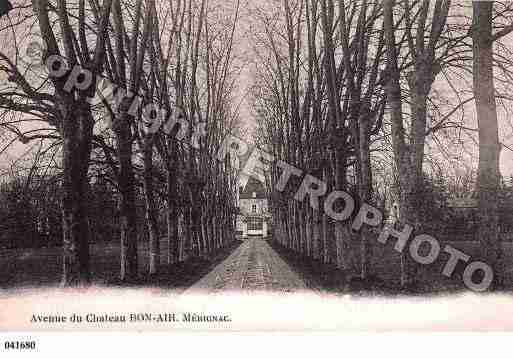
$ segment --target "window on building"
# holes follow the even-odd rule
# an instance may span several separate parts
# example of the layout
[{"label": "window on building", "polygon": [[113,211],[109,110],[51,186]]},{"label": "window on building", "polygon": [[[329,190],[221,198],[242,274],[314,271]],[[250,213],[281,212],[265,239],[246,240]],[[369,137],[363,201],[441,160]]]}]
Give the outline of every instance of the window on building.
[{"label": "window on building", "polygon": [[252,207],[252,212],[255,213],[256,213],[257,209],[257,205],[255,204],[253,204]]},{"label": "window on building", "polygon": [[262,218],[256,217],[249,217],[247,223],[247,229],[250,230],[262,230],[263,228],[263,222]]}]

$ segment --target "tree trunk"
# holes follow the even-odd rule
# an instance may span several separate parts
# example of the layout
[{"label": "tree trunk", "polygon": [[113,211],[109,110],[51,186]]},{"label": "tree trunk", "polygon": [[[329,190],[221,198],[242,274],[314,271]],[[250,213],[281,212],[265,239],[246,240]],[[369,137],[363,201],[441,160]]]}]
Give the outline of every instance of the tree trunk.
[{"label": "tree trunk", "polygon": [[116,122],[115,127],[119,165],[119,188],[120,196],[119,200],[121,239],[121,259],[120,280],[128,282],[133,282],[138,276],[137,230],[137,219],[135,201],[135,181],[132,162],[132,132],[130,126],[129,117],[127,113],[127,109],[121,109],[120,115]]},{"label": "tree trunk", "polygon": [[63,269],[61,281],[61,286],[75,286],[86,285],[90,283],[90,254],[89,249],[90,231],[88,222],[87,207],[88,200],[87,195],[89,188],[87,174],[90,159],[93,122],[89,114],[69,112],[71,115],[63,119],[62,127],[63,147],[63,196],[62,200],[63,226]]},{"label": "tree trunk", "polygon": [[[387,70],[388,80],[386,86],[387,100],[390,110],[392,140],[395,166],[399,174],[399,182],[401,193],[401,221],[403,225],[408,223],[412,214],[416,209],[411,206],[412,190],[414,187],[412,179],[412,170],[409,155],[409,149],[405,141],[405,132],[403,123],[402,108],[402,98],[400,82],[400,74],[398,66],[398,52],[396,46],[396,41],[393,14],[395,4],[395,0],[386,0],[384,3],[384,25],[387,60]],[[410,260],[406,249],[402,251],[401,258],[401,284],[403,288],[413,283],[414,276],[411,270]]]},{"label": "tree trunk", "polygon": [[502,251],[498,228],[499,224],[498,217],[498,193],[500,172],[499,171],[499,155],[500,151],[498,133],[498,126],[494,88],[493,69],[492,11],[494,2],[482,1],[475,1],[473,5],[473,74],[474,90],[479,131],[478,203],[479,209],[479,235],[483,257],[487,264],[494,270],[494,281],[491,290],[503,286],[503,274]]},{"label": "tree trunk", "polygon": [[144,180],[143,182],[145,194],[145,211],[146,223],[149,239],[149,253],[150,257],[149,266],[149,274],[152,275],[157,274],[160,263],[160,238],[158,229],[157,216],[155,205],[153,178],[153,141],[151,137],[145,139],[143,152],[144,158]]},{"label": "tree trunk", "polygon": [[[360,184],[359,188],[360,194],[360,204],[366,203],[371,204],[372,196],[372,175],[370,151],[370,131],[369,114],[367,111],[363,111],[359,117],[359,133],[360,177]],[[370,245],[371,235],[369,227],[365,225],[362,226],[360,237],[360,261],[361,265],[360,270],[360,276],[362,280],[366,279],[369,274],[371,256]]]},{"label": "tree trunk", "polygon": [[167,169],[166,191],[167,203],[167,211],[166,215],[167,229],[168,253],[169,263],[176,263],[180,260],[178,236],[179,232],[178,213],[176,205],[176,175],[173,168],[171,167]]}]

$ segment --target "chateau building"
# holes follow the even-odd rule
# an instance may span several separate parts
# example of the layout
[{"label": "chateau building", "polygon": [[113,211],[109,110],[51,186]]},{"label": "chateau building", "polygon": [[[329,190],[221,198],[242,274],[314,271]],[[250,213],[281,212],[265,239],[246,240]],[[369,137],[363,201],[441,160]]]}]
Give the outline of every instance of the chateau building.
[{"label": "chateau building", "polygon": [[267,237],[269,233],[270,215],[268,205],[267,193],[263,184],[253,177],[249,177],[245,185],[239,188],[239,213],[237,217],[237,234],[243,238],[247,238],[251,236],[259,236],[265,238]]}]

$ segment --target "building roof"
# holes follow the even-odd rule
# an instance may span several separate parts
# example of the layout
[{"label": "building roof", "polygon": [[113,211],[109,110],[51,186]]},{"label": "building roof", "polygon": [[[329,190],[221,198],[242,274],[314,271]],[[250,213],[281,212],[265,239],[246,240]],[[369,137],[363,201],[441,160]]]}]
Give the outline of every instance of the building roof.
[{"label": "building roof", "polygon": [[[249,176],[248,180],[245,186],[240,188],[239,194],[240,199],[263,198],[267,198],[267,194],[264,185],[257,179],[252,176]],[[252,195],[255,194],[255,196]]]}]

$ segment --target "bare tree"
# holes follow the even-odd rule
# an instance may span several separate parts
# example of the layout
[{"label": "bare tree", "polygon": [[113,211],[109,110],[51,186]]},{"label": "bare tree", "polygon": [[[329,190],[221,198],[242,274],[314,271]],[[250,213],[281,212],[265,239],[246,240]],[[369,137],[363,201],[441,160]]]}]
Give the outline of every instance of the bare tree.
[{"label": "bare tree", "polygon": [[501,148],[499,141],[499,134],[494,76],[493,42],[513,31],[513,25],[507,26],[494,34],[492,22],[494,1],[474,1],[473,6],[473,24],[472,28],[473,50],[473,80],[479,135],[479,155],[478,178],[479,236],[483,258],[492,268],[494,272],[494,282],[491,289],[501,288],[504,284],[504,268],[502,248],[499,232],[499,198],[498,193],[500,181],[499,161]]},{"label": "bare tree", "polygon": [[[50,78],[53,89],[53,94],[44,93],[32,88],[14,64],[10,63],[11,80],[31,99],[42,104],[42,114],[46,114],[50,125],[58,127],[63,143],[63,197],[62,201],[63,219],[63,240],[64,262],[62,280],[62,285],[78,285],[88,283],[90,279],[89,262],[89,230],[87,218],[86,203],[88,188],[87,174],[92,144],[94,119],[87,98],[91,96],[91,91],[77,88],[65,88],[67,77],[59,77],[55,76]],[[38,22],[42,37],[46,45],[46,50],[43,54],[44,63],[51,56],[57,56],[61,59],[65,58],[66,64],[63,60],[57,65],[67,66],[70,71],[78,64],[92,73],[93,82],[96,75],[102,72],[105,50],[105,35],[112,1],[104,1],[95,36],[96,44],[91,57],[86,40],[85,27],[84,1],[79,1],[79,12],[77,21],[79,30],[79,37],[73,30],[65,1],[58,1],[56,8],[49,5],[47,1],[42,1],[33,1],[32,6]],[[62,53],[49,17],[50,12],[54,15],[63,35],[61,41],[64,49]],[[28,112],[14,103],[10,103],[12,109],[27,113]],[[7,57],[3,58],[9,63]]]}]

